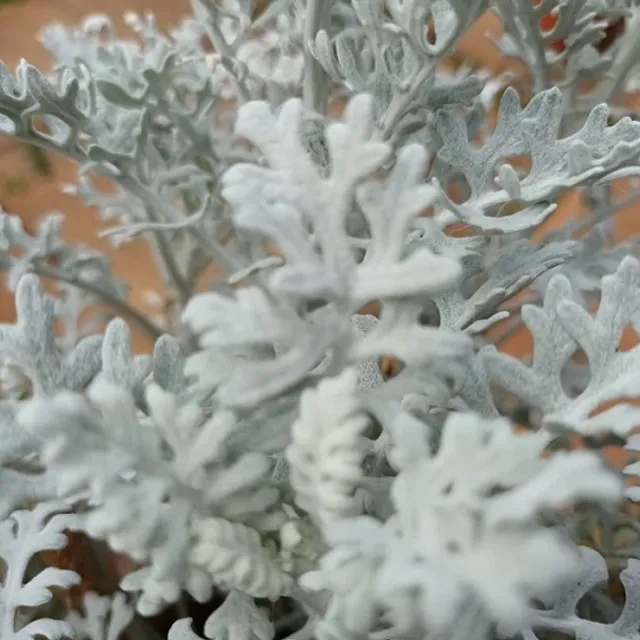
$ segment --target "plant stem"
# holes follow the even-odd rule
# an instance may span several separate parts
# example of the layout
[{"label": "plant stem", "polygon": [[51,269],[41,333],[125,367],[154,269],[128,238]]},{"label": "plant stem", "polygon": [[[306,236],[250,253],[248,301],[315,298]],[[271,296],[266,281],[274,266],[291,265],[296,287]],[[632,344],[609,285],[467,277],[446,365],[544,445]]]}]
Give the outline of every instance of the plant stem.
[{"label": "plant stem", "polygon": [[537,33],[532,33],[538,30],[537,20],[532,23],[530,21],[528,24],[529,29],[528,38],[533,56],[534,77],[535,92],[537,93],[549,89],[552,85],[549,65],[547,61],[546,53],[544,45],[539,38]]},{"label": "plant stem", "polygon": [[127,318],[133,323],[147,336],[154,341],[165,332],[145,316],[123,301],[112,294],[89,282],[70,276],[59,270],[45,265],[36,265],[33,270],[37,275],[54,279],[79,288],[97,297],[120,314],[123,318]]},{"label": "plant stem", "polygon": [[599,211],[595,211],[593,217],[586,220],[574,230],[574,238],[588,231],[604,220],[610,218],[624,210],[632,204],[640,200],[640,189],[634,189],[628,194]]},{"label": "plant stem", "polygon": [[[225,39],[217,24],[215,16],[209,14],[207,19],[203,20],[205,30],[215,50],[221,57],[223,65],[232,77],[236,86],[241,102],[247,102],[251,100],[251,95],[244,78],[238,76],[233,67],[232,59],[236,58],[235,53]],[[330,2],[330,0],[325,1]]]},{"label": "plant stem", "polygon": [[[145,186],[128,177],[120,175],[116,176],[100,170],[98,166],[94,168],[95,173],[109,178],[128,192],[137,197],[146,205],[146,212],[152,222],[159,222],[156,211],[165,211],[172,219],[176,218],[174,209],[162,199]],[[167,244],[165,238],[161,232],[155,232],[153,236],[159,253],[169,276],[180,300],[184,303],[189,299],[190,293]],[[43,137],[18,136],[19,139],[31,144],[58,152],[81,165],[87,161],[87,157],[77,149],[69,148],[61,149],[50,141]],[[159,336],[164,332],[160,331]],[[131,313],[126,314],[131,317]]]},{"label": "plant stem", "polygon": [[[96,169],[96,173],[108,177],[147,206],[146,210],[151,222],[159,222],[155,211],[164,212],[172,220],[183,217],[183,213],[175,210],[172,205],[164,200],[144,185],[124,176],[115,176],[103,173]],[[154,232],[153,236],[158,252],[182,304],[186,303],[190,297],[191,291],[188,283],[180,271],[170,251],[162,232]],[[230,273],[237,271],[244,265],[238,265],[237,261],[218,243],[204,236],[194,229],[187,229],[191,234],[214,260],[218,264]],[[81,165],[86,161],[86,157],[72,149],[62,150],[44,138],[36,138],[22,137],[25,142],[61,153]],[[159,336],[164,332],[160,331]]]},{"label": "plant stem", "polygon": [[433,66],[426,63],[416,75],[410,87],[406,92],[394,94],[393,98],[385,114],[383,123],[380,129],[380,137],[384,142],[389,138],[419,90],[433,71]]},{"label": "plant stem", "polygon": [[[164,212],[172,219],[184,217],[183,212],[177,212],[172,206],[143,185],[137,183],[116,179],[119,184],[152,208]],[[186,228],[214,260],[220,266],[231,273],[242,267],[233,258],[221,245],[191,228]],[[184,279],[167,248],[165,246],[166,257],[163,253],[163,260],[167,260],[167,268],[171,267],[170,274],[179,291],[181,299],[185,302],[189,299],[191,292],[187,283]],[[152,222],[159,222],[156,216],[154,220],[153,211],[147,210]],[[154,233],[158,241],[164,239],[161,232]]]},{"label": "plant stem", "polygon": [[[113,179],[130,193],[136,196],[146,205],[146,213],[150,221],[154,223],[160,222],[156,212],[162,211],[168,214],[172,221],[176,218],[173,207],[142,184],[125,176],[119,176]],[[176,293],[182,304],[186,304],[190,297],[191,293],[177,264],[172,254],[163,232],[152,232],[159,253]],[[182,211],[179,217],[183,217]]]},{"label": "plant stem", "polygon": [[161,112],[172,121],[175,126],[190,139],[196,149],[201,151],[214,162],[221,160],[215,150],[210,136],[204,135],[197,130],[188,116],[183,114],[176,113],[158,91],[155,94],[157,100],[157,104]]},{"label": "plant stem", "polygon": [[318,32],[329,27],[332,8],[334,0],[308,0],[305,17],[304,36],[304,67],[303,90],[303,103],[306,108],[317,113],[325,115],[327,107],[329,88],[329,78],[324,69],[314,57],[311,52],[309,45],[314,42]]}]

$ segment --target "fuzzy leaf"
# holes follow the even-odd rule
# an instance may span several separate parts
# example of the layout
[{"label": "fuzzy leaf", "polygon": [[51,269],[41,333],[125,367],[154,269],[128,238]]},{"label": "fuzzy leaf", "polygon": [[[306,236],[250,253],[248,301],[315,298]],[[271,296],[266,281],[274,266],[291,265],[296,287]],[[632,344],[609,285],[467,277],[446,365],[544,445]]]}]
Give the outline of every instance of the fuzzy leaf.
[{"label": "fuzzy leaf", "polygon": [[[568,137],[558,139],[559,126],[563,115],[563,99],[559,89],[553,88],[538,94],[522,109],[519,105],[519,97],[514,89],[507,89],[501,99],[497,125],[489,141],[480,148],[474,147],[468,139],[464,121],[445,110],[438,115],[439,131],[444,143],[438,154],[438,162],[450,172],[457,172],[463,175],[470,189],[468,201],[457,205],[442,192],[446,204],[460,219],[483,230],[507,233],[530,229],[540,224],[555,210],[555,202],[560,194],[571,188],[598,180],[629,162],[640,151],[640,124],[624,118],[610,127],[607,123],[608,110],[605,104],[594,108],[581,129]],[[532,163],[530,171],[509,189],[495,189],[494,174],[510,156],[529,155]],[[568,159],[576,145],[583,145],[589,154],[581,154],[586,164],[582,167],[575,167]],[[507,216],[500,216],[504,205],[513,201],[520,205],[520,210]],[[514,200],[513,194],[517,189],[518,197]]]},{"label": "fuzzy leaf", "polygon": [[23,368],[34,384],[36,393],[50,394],[60,389],[79,390],[87,386],[99,371],[101,364],[100,351],[103,339],[97,335],[83,339],[66,357],[57,345],[54,330],[54,301],[42,291],[39,280],[35,275],[27,274],[21,279],[16,292],[16,301],[17,321],[16,325],[0,325],[0,356],[10,359]]},{"label": "fuzzy leaf", "polygon": [[219,607],[207,618],[204,628],[204,635],[212,640],[272,640],[275,634],[274,628],[265,611],[258,608],[251,597],[235,590],[228,594],[223,604]]},{"label": "fuzzy leaf", "polygon": [[[590,413],[605,403],[637,394],[640,372],[638,360],[640,352],[637,346],[626,352],[619,352],[619,345],[622,332],[640,305],[640,266],[634,258],[627,257],[621,263],[616,273],[602,278],[602,298],[594,318],[574,301],[569,281],[563,276],[556,274],[549,283],[542,308],[526,305],[522,308],[523,320],[534,336],[534,355],[530,368],[508,355],[487,349],[482,355],[490,376],[530,405],[543,409],[548,428],[568,428],[585,434],[592,433],[602,426],[603,418],[589,422]],[[579,348],[584,352],[589,362],[590,378],[586,389],[575,398],[566,396],[562,382],[562,369]],[[618,425],[610,424],[608,430],[624,435],[619,429],[633,426],[628,421]]]},{"label": "fuzzy leaf", "polygon": [[3,639],[12,640],[24,640],[43,636],[52,640],[57,640],[73,634],[69,623],[47,619],[35,620],[18,631],[14,628],[17,608],[22,607],[36,607],[46,603],[52,598],[51,587],[68,588],[80,582],[80,576],[74,572],[57,569],[50,567],[46,568],[30,580],[25,580],[25,572],[30,558],[43,550],[63,548],[68,543],[63,531],[72,524],[73,516],[58,514],[69,506],[62,503],[41,503],[31,511],[16,511],[7,519],[0,522],[0,553],[7,566],[0,594],[0,631]]}]

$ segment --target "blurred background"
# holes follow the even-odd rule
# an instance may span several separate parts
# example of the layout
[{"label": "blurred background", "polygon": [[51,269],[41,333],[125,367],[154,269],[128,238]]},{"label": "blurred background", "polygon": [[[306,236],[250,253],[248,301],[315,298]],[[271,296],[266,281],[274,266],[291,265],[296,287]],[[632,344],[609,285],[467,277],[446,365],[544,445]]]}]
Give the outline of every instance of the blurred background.
[{"label": "blurred background", "polygon": [[[0,135],[0,203],[6,212],[20,217],[27,230],[35,228],[39,217],[49,212],[60,212],[66,216],[65,236],[70,241],[100,248],[111,256],[115,273],[131,284],[131,301],[136,306],[146,306],[146,290],[153,291],[161,287],[144,241],[135,241],[116,251],[97,236],[100,226],[99,217],[76,197],[63,193],[64,184],[75,182],[76,168],[71,162]],[[0,58],[12,72],[21,58],[41,68],[50,66],[49,56],[37,39],[39,32],[46,26],[56,22],[71,25],[79,24],[86,15],[93,13],[109,14],[117,25],[119,33],[126,37],[135,37],[122,20],[126,11],[153,12],[162,28],[176,24],[180,18],[190,12],[189,0],[0,0]],[[0,322],[12,322],[14,317],[13,296],[5,290],[4,279],[0,278]],[[136,336],[139,350],[148,346],[140,336]]]},{"label": "blurred background", "polygon": [[[75,166],[65,159],[22,144],[10,138],[0,136],[0,203],[6,212],[20,217],[26,229],[34,229],[41,215],[52,212],[61,212],[66,216],[65,233],[67,241],[85,244],[98,248],[110,256],[115,274],[128,281],[131,287],[131,303],[142,311],[153,312],[149,305],[162,305],[165,295],[144,241],[134,241],[116,250],[97,236],[101,223],[96,213],[74,196],[65,194],[63,188],[65,184],[75,182]],[[142,13],[149,11],[155,15],[159,26],[164,29],[178,23],[181,17],[190,13],[189,0],[0,0],[0,58],[13,71],[21,58],[41,68],[49,66],[48,54],[38,41],[38,34],[46,26],[55,22],[76,26],[88,15],[94,13],[108,14],[117,26],[119,34],[128,38],[135,37],[122,19],[127,10]],[[452,58],[454,63],[487,69],[495,75],[508,71],[513,74],[512,84],[517,85],[523,71],[515,66],[509,67],[487,38],[487,34],[500,32],[500,24],[492,15],[486,14],[465,37]],[[571,196],[538,234],[545,235],[550,226],[561,225],[569,217],[581,215],[578,196]],[[618,237],[623,238],[640,230],[636,208],[617,214]],[[0,322],[11,322],[14,316],[13,299],[0,278]],[[510,351],[526,354],[530,347],[527,334],[519,333],[504,346]],[[142,336],[136,335],[136,348],[146,350],[149,346]],[[256,2],[259,11],[269,1]]]},{"label": "blurred background", "polygon": [[[94,211],[78,198],[64,193],[64,185],[75,182],[76,167],[66,159],[18,142],[0,135],[0,203],[5,212],[20,217],[27,231],[35,229],[41,215],[60,211],[65,217],[65,237],[68,242],[88,245],[101,250],[109,256],[115,274],[130,284],[130,303],[145,314],[152,315],[170,303],[157,274],[146,244],[143,240],[135,240],[117,249],[98,236],[102,222]],[[38,35],[45,26],[58,23],[74,26],[79,25],[87,15],[98,13],[108,15],[117,27],[118,34],[125,38],[135,38],[135,34],[126,26],[123,19],[126,12],[153,13],[160,28],[165,29],[177,24],[182,17],[191,13],[189,0],[0,0],[0,58],[12,72],[21,58],[43,69],[50,66],[49,56],[38,40]],[[500,33],[500,22],[491,14],[485,14],[463,38],[457,50],[446,63],[485,70],[495,76],[509,72],[510,82],[526,96],[528,89],[524,69],[502,57],[487,36]],[[557,212],[535,233],[538,238],[545,236],[551,228],[561,226],[568,218],[581,216],[580,193],[573,193],[562,202]],[[616,215],[616,241],[623,240],[640,232],[640,218],[637,205],[633,205]],[[519,356],[531,352],[530,335],[525,331],[519,331],[502,344],[503,349]],[[13,295],[5,288],[4,279],[0,277],[0,322],[12,322],[14,318]],[[148,351],[151,345],[142,335],[135,334],[135,347],[140,351]],[[636,104],[640,114],[640,102],[637,95],[629,95],[624,100]],[[255,9],[260,12],[270,0],[257,0]],[[620,32],[612,31],[611,37],[617,37]],[[636,339],[631,334],[628,341]]]}]

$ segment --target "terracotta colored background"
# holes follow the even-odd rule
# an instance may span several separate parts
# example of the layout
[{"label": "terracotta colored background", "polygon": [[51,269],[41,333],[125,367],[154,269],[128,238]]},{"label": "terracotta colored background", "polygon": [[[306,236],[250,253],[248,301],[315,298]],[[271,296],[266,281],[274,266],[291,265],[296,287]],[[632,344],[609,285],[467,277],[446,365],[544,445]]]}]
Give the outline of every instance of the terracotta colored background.
[{"label": "terracotta colored background", "polygon": [[[7,212],[21,217],[26,228],[34,227],[38,219],[43,213],[58,211],[66,215],[66,235],[69,240],[98,247],[113,255],[113,270],[132,285],[132,304],[144,308],[142,296],[145,289],[158,289],[160,285],[144,241],[137,241],[114,253],[106,242],[96,238],[100,223],[96,213],[84,205],[76,198],[62,193],[60,188],[66,183],[75,182],[76,169],[73,164],[60,157],[49,156],[52,163],[52,176],[43,178],[34,172],[28,153],[23,146],[6,137],[0,137],[0,200]],[[130,10],[141,12],[153,10],[161,27],[167,27],[177,22],[181,16],[189,12],[189,0],[27,0],[20,3],[0,7],[0,58],[13,70],[21,57],[38,66],[47,66],[48,55],[36,40],[37,33],[45,26],[53,22],[78,23],[85,15],[97,12],[106,13],[113,17],[122,33],[127,34],[128,30],[121,20],[124,12]],[[0,322],[11,321],[14,315],[12,298],[0,283]],[[30,182],[23,191],[15,193],[6,186],[26,180]],[[137,346],[142,349],[148,347],[138,335]]]},{"label": "terracotta colored background", "polygon": [[[116,251],[97,237],[100,222],[95,212],[74,197],[62,193],[62,185],[74,181],[76,168],[61,157],[50,156],[52,171],[50,177],[44,178],[35,172],[26,149],[11,139],[0,137],[0,200],[7,212],[20,216],[27,228],[33,228],[43,213],[59,211],[66,215],[65,232],[68,240],[97,246],[111,256],[115,273],[130,282],[132,304],[145,311],[144,291],[149,290],[161,291],[161,283],[156,275],[153,263],[143,241],[136,241]],[[39,66],[47,66],[47,54],[37,41],[36,36],[40,29],[53,22],[77,23],[86,15],[93,12],[107,13],[113,18],[123,34],[130,33],[121,20],[125,11],[153,11],[161,28],[173,24],[190,11],[189,0],[27,0],[0,8],[0,58],[12,69],[22,57]],[[507,70],[508,64],[487,39],[485,34],[499,32],[500,24],[493,16],[487,15],[480,20],[461,42],[456,55],[470,64],[486,67],[497,73]],[[568,217],[580,215],[577,196],[571,196],[562,203],[558,211],[536,235],[538,236],[551,226],[561,225]],[[617,235],[621,239],[640,230],[636,206],[617,215]],[[0,282],[0,322],[11,321],[14,315],[12,297]],[[506,343],[504,347],[513,352],[526,353],[531,349],[527,332],[521,332]],[[148,343],[138,335],[136,339],[138,349],[148,349]],[[22,190],[11,189],[7,186],[26,181],[28,185]],[[511,65],[517,79],[525,70]]]}]

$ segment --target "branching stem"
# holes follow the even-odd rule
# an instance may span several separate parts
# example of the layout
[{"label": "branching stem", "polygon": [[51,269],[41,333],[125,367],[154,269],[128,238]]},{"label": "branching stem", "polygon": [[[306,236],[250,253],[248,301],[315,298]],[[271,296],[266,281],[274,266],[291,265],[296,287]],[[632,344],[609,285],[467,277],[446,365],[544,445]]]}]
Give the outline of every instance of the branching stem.
[{"label": "branching stem", "polygon": [[156,325],[144,315],[116,296],[90,282],[69,275],[60,270],[44,265],[37,265],[33,267],[33,272],[42,277],[49,278],[69,284],[85,291],[95,296],[119,313],[123,318],[128,319],[134,324],[148,337],[154,341],[166,332]]},{"label": "branching stem", "polygon": [[329,27],[330,17],[334,0],[308,0],[305,17],[304,36],[304,67],[303,90],[303,102],[305,107],[310,110],[323,115],[326,113],[329,89],[329,80],[328,76],[323,68],[311,53],[309,45],[314,42],[318,32]]}]

